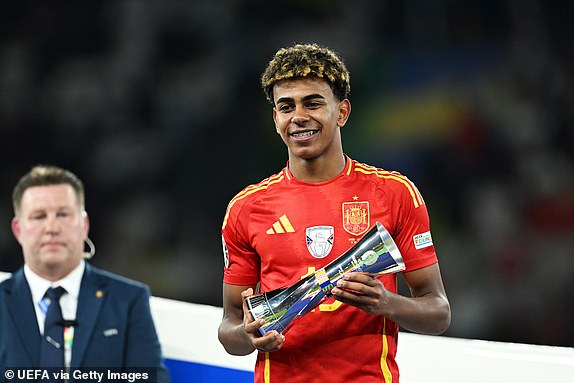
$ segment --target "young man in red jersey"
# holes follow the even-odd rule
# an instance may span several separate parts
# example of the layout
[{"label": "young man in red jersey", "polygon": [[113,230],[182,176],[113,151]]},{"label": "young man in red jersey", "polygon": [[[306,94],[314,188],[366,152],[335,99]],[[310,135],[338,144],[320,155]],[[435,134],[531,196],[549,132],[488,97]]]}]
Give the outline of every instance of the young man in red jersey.
[{"label": "young man in red jersey", "polygon": [[[418,333],[441,334],[450,325],[450,310],[430,232],[429,218],[424,201],[414,184],[403,175],[360,163],[344,155],[340,133],[351,113],[349,74],[340,57],[332,51],[314,44],[299,44],[278,51],[262,75],[262,86],[273,107],[273,118],[277,132],[287,146],[288,162],[284,169],[259,183],[247,187],[233,198],[228,206],[222,228],[225,262],[223,290],[224,316],[219,328],[219,339],[230,354],[245,355],[258,350],[254,382],[270,383],[310,382],[398,382],[399,372],[395,359],[399,327]],[[357,242],[377,220],[390,232],[402,255],[406,268],[403,275],[411,291],[410,297],[397,294],[397,274],[387,274],[376,278],[364,273],[350,273],[338,282],[330,298],[295,322],[284,335],[272,330],[261,336],[258,330],[263,320],[253,320],[244,300],[255,292],[257,285],[262,293],[289,286],[331,262]]]}]

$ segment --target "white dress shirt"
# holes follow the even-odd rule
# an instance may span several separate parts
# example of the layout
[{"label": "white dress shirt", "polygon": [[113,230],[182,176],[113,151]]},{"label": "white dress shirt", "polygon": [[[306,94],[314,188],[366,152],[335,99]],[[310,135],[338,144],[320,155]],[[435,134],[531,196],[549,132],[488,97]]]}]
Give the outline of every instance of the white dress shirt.
[{"label": "white dress shirt", "polygon": [[[48,288],[61,286],[67,291],[60,299],[60,304],[62,312],[62,316],[64,320],[75,320],[78,303],[79,290],[85,267],[85,262],[83,259],[80,264],[74,269],[67,276],[60,280],[53,282],[46,280],[35,273],[26,265],[24,265],[24,273],[31,290],[31,293],[34,304],[39,331],[43,335],[44,329],[45,313],[40,309],[40,304]],[[71,348],[66,342],[65,347],[65,358],[66,366],[70,366],[71,356]],[[73,337],[73,328],[70,328],[67,336]]]}]

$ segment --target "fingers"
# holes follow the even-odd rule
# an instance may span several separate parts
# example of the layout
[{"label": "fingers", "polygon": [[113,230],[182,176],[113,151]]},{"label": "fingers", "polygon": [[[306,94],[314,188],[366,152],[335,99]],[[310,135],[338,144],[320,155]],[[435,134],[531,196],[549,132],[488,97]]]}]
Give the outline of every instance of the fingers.
[{"label": "fingers", "polygon": [[350,273],[347,274],[337,282],[337,287],[333,291],[334,295],[335,293],[341,290],[345,290],[351,293],[358,295],[367,295],[372,292],[372,288],[379,286],[382,283],[379,280],[367,273]]},{"label": "fingers", "polygon": [[281,349],[283,343],[284,343],[285,339],[284,335],[281,334],[274,330],[267,333],[263,336],[254,340],[253,343],[254,347],[259,351],[264,352],[272,352]]},{"label": "fingers", "polygon": [[262,335],[258,331],[260,327],[264,325],[265,321],[261,319],[254,320],[250,318],[246,318],[248,319],[244,320],[244,324],[245,332],[257,337],[261,336]]},{"label": "fingers", "polygon": [[243,300],[244,307],[246,307],[246,304],[245,299],[250,296],[254,293],[252,288],[249,288],[241,292],[241,297]]},{"label": "fingers", "polygon": [[388,298],[389,294],[380,280],[367,273],[349,273],[337,282],[337,286],[332,291],[333,297],[337,300],[343,303],[354,306],[372,315],[382,315],[382,310],[388,303]]},{"label": "fingers", "polygon": [[370,273],[360,272],[354,272],[344,275],[342,279],[343,281],[356,282],[370,286],[375,286],[378,284],[378,280],[372,275]]},{"label": "fingers", "polygon": [[346,275],[338,281],[336,287],[331,292],[335,298],[341,302],[357,306],[366,304],[369,302],[368,298],[377,297],[384,288],[382,288],[382,284],[378,279],[367,273],[354,272]]},{"label": "fingers", "polygon": [[248,335],[254,348],[262,352],[270,352],[280,350],[285,339],[284,335],[281,334],[276,331],[271,331],[262,336],[259,331],[260,327],[265,324],[265,320],[261,318],[255,320],[249,311],[246,299],[253,295],[253,288],[249,288],[241,292],[241,297],[243,301],[243,307],[244,317],[243,324],[245,333]]}]

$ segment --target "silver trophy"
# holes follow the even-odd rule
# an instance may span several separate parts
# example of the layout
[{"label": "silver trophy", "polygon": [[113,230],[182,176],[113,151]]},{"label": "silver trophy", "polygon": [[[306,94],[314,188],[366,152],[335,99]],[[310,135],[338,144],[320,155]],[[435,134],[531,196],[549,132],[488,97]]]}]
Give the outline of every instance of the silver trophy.
[{"label": "silver trophy", "polygon": [[372,275],[379,275],[399,272],[405,269],[403,258],[399,250],[388,232],[381,223],[377,222],[360,241],[340,256],[324,267],[291,286],[251,296],[246,299],[249,310],[255,320],[263,317],[265,324],[258,329],[262,335],[272,330],[284,333],[292,323],[296,319],[315,308],[323,300],[330,295],[338,280],[350,272],[366,272]]}]

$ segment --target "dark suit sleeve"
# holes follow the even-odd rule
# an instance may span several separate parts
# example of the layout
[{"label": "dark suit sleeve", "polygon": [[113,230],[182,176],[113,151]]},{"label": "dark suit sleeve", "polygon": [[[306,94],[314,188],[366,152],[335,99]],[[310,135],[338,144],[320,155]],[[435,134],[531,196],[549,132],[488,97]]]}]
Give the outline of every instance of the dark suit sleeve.
[{"label": "dark suit sleeve", "polygon": [[142,288],[134,301],[129,314],[127,330],[127,343],[125,359],[125,367],[153,367],[157,368],[158,377],[158,383],[166,383],[170,381],[169,372],[164,364],[160,344],[151,313],[150,302],[150,293],[148,288]]}]

